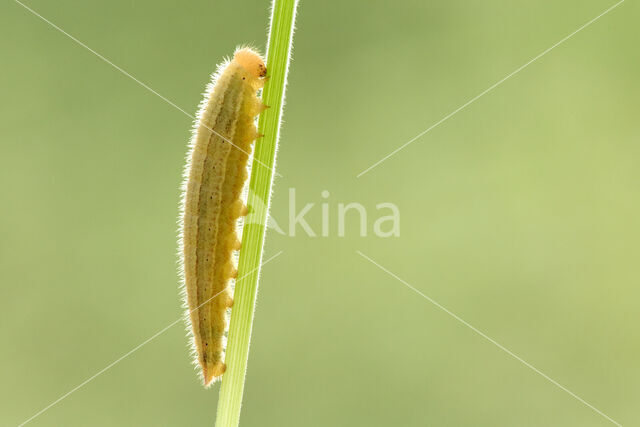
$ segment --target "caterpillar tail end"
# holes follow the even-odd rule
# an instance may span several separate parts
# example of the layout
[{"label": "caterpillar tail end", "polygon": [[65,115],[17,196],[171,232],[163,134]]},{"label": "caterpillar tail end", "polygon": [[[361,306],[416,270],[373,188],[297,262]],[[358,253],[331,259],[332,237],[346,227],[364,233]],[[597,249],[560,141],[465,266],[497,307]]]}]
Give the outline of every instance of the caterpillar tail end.
[{"label": "caterpillar tail end", "polygon": [[214,382],[221,376],[223,375],[226,370],[226,364],[222,363],[223,362],[220,362],[209,365],[202,366],[203,372],[204,387],[208,387]]}]

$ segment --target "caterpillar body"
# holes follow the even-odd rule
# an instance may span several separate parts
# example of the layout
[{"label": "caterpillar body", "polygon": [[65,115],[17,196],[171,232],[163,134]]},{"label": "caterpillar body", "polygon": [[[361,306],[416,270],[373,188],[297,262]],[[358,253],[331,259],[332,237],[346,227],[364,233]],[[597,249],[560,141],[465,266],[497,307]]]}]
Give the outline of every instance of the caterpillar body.
[{"label": "caterpillar body", "polygon": [[236,49],[233,60],[221,64],[213,76],[201,105],[194,129],[184,175],[181,221],[181,257],[185,297],[196,362],[200,367],[204,385],[208,386],[225,372],[224,356],[227,325],[227,310],[234,304],[228,282],[237,275],[232,251],[241,249],[237,232],[237,221],[248,210],[240,198],[247,178],[247,165],[253,142],[258,136],[254,118],[265,108],[256,93],[264,84],[266,69],[262,56],[249,48]]}]

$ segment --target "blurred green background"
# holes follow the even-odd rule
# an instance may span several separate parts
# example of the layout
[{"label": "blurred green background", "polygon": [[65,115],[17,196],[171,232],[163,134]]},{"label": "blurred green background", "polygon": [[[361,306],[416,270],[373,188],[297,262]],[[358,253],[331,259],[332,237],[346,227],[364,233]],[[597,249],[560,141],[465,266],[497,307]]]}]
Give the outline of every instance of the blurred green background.
[{"label": "blurred green background", "polygon": [[[295,237],[269,232],[265,256],[285,252],[263,268],[241,422],[245,426],[601,426],[613,424],[355,253],[358,249],[623,425],[640,425],[639,239],[640,223],[638,3],[627,1],[360,179],[358,173],[614,4],[610,1],[408,1],[301,2],[279,154],[272,213],[283,229],[289,217],[288,188],[296,188],[296,204],[316,203],[306,220],[320,233],[322,190],[329,191],[331,236],[310,238],[299,227]],[[181,316],[175,256],[179,187],[191,120],[14,2],[0,5],[1,96],[0,200],[0,425],[17,425]],[[86,2],[30,0],[28,5],[192,114],[212,70],[237,44],[252,43],[264,50],[268,17],[267,1],[135,1]],[[219,386],[204,391],[192,367],[183,325],[178,324],[31,422],[33,426],[197,426],[213,424]],[[380,239],[371,232],[380,202],[396,203],[401,212],[401,237]],[[349,218],[346,238],[336,235],[337,203],[359,202],[369,211],[368,237],[359,237],[356,216]]]}]

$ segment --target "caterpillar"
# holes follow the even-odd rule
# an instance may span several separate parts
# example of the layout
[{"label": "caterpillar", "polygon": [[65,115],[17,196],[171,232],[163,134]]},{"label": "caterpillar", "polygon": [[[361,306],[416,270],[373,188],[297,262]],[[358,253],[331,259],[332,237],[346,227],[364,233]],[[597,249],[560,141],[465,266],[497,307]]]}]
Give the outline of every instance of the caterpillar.
[{"label": "caterpillar", "polygon": [[180,252],[184,299],[187,310],[187,317],[196,364],[200,366],[202,379],[206,388],[225,372],[224,355],[226,340],[228,309],[232,308],[233,300],[229,282],[238,275],[233,254],[241,245],[237,233],[238,218],[247,214],[247,208],[242,201],[241,194],[248,176],[247,165],[253,142],[259,137],[255,124],[255,118],[265,107],[256,95],[265,83],[266,69],[263,58],[251,48],[238,48],[230,61],[225,61],[212,76],[200,106],[190,143],[184,175],[181,211]]}]

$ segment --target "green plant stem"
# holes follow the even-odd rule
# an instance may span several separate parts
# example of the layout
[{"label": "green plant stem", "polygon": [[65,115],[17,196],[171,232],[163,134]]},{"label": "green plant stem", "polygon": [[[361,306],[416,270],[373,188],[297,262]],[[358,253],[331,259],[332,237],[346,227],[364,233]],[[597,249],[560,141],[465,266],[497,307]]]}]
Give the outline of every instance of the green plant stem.
[{"label": "green plant stem", "polygon": [[274,0],[273,4],[269,37],[267,49],[267,80],[262,95],[263,102],[269,107],[260,115],[258,131],[265,136],[257,140],[249,188],[248,205],[252,221],[244,225],[238,269],[238,280],[235,287],[233,308],[230,323],[226,357],[227,370],[223,376],[217,410],[216,427],[236,427],[239,421],[254,313],[267,219],[284,98],[297,3],[297,0]]}]

